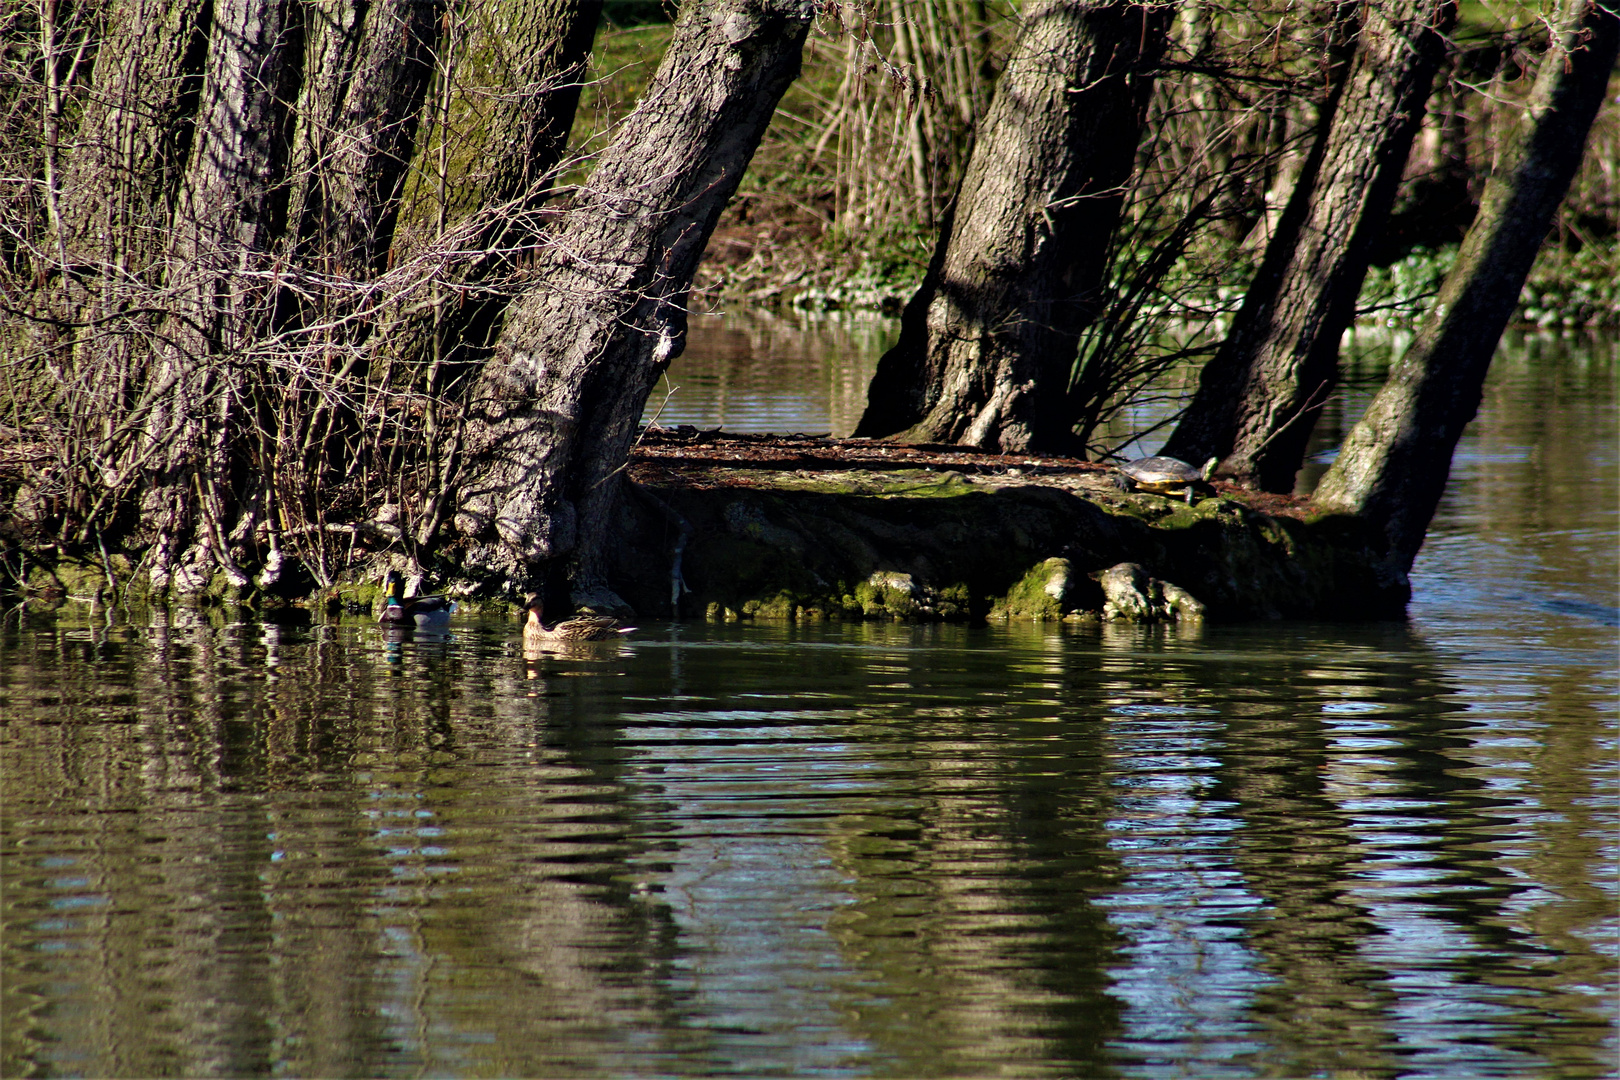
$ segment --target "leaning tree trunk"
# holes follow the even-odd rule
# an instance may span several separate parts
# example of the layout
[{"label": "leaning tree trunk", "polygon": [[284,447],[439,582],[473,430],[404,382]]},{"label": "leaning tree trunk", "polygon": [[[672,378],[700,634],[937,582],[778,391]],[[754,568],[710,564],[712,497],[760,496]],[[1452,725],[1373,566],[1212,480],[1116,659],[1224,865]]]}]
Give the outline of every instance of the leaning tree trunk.
[{"label": "leaning tree trunk", "polygon": [[1171,4],[1049,0],[1025,7],[1022,30],[1007,63],[926,276],[903,315],[900,340],[880,361],[856,435],[966,444],[1005,451],[1074,449],[1073,423],[1063,406],[1080,333],[1096,314],[1108,249],[1130,173],[1158,58],[1174,12]]},{"label": "leaning tree trunk", "polygon": [[459,194],[470,212],[483,214],[481,226],[466,248],[477,253],[456,275],[466,288],[431,313],[431,327],[413,328],[416,341],[439,361],[438,385],[454,384],[457,372],[472,371],[499,333],[512,293],[501,280],[542,232],[540,209],[549,196],[553,175],[563,158],[576,112],[592,45],[603,7],[601,0],[497,0],[481,7],[469,33],[469,79],[509,88],[495,99],[484,125],[487,135],[479,150],[479,182]]},{"label": "leaning tree trunk", "polygon": [[655,378],[684,345],[687,295],[695,266],[720,213],[741,179],[781,96],[796,76],[814,5],[804,0],[705,0],[684,5],[662,63],[647,90],[579,193],[565,222],[545,241],[524,296],[517,304],[470,396],[467,429],[468,471],[456,524],[475,546],[471,559],[521,579],[567,566],[577,603],[622,608],[606,587],[601,565],[631,440]]},{"label": "leaning tree trunk", "polygon": [[1377,523],[1387,536],[1390,573],[1403,577],[1411,567],[1448,480],[1453,451],[1466,425],[1477,413],[1490,360],[1557,208],[1581,160],[1587,134],[1606,93],[1620,47],[1620,9],[1613,0],[1567,0],[1531,94],[1528,111],[1486,187],[1478,213],[1425,323],[1345,442],[1336,461],[1318,486],[1313,500],[1325,510],[1360,515]]},{"label": "leaning tree trunk", "polygon": [[1222,473],[1268,491],[1291,491],[1316,418],[1337,384],[1338,341],[1354,320],[1356,300],[1376,241],[1394,202],[1400,177],[1444,50],[1443,36],[1455,18],[1454,0],[1395,0],[1367,6],[1356,54],[1314,160],[1308,161],[1226,340],[1202,371],[1198,391],[1163,452],[1194,462],[1220,456]]},{"label": "leaning tree trunk", "polygon": [[[443,416],[440,401],[463,399],[500,330],[516,288],[508,280],[541,235],[554,176],[564,159],[602,6],[601,0],[494,0],[466,10],[467,25],[445,47],[437,90],[438,129],[418,157],[418,172],[433,179],[441,229],[453,216],[471,215],[472,229],[439,236],[425,257],[445,263],[432,303],[401,320],[365,351],[367,356],[402,357],[426,370],[420,435],[427,450],[419,486],[424,493],[410,531],[416,543],[425,547],[437,538],[463,459],[455,416]],[[452,132],[473,131],[473,141],[455,146],[454,153],[476,162],[469,176],[451,188],[448,171]],[[457,93],[458,85],[504,87],[492,102],[482,90]]]},{"label": "leaning tree trunk", "polygon": [[293,94],[287,80],[296,74],[295,35],[289,32],[294,0],[216,0],[194,146],[174,213],[166,275],[170,315],[161,331],[164,343],[145,392],[156,400],[144,426],[146,488],[141,507],[142,526],[154,534],[149,573],[155,590],[173,582],[182,594],[199,591],[217,567],[236,588],[251,580],[231,556],[229,537],[250,533],[255,505],[236,496],[249,489],[240,474],[254,456],[245,445],[254,433],[247,416],[245,354],[266,329],[274,290],[269,286],[270,248],[285,226],[286,107]]}]

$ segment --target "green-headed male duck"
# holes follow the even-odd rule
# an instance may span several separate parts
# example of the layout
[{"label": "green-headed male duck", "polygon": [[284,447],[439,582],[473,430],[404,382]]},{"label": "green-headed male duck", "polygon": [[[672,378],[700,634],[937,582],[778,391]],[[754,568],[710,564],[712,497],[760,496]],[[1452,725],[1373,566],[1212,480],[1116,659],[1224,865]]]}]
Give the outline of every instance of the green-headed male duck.
[{"label": "green-headed male duck", "polygon": [[419,596],[406,600],[401,600],[402,579],[396,571],[388,570],[383,579],[384,605],[378,617],[380,623],[403,626],[413,626],[419,629],[439,629],[445,627],[455,609],[455,603],[440,595]]}]

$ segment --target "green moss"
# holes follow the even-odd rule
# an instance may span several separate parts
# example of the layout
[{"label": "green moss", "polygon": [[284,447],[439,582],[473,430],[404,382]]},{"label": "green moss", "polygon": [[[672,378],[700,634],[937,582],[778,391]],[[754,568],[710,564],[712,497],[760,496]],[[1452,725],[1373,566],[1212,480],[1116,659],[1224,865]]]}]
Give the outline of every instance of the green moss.
[{"label": "green moss", "polygon": [[49,569],[42,565],[35,564],[29,566],[24,583],[24,592],[31,596],[60,598],[67,592],[59,578]]},{"label": "green moss", "polygon": [[1193,527],[1209,519],[1207,515],[1200,515],[1194,506],[1190,506],[1180,500],[1174,500],[1168,513],[1156,521],[1157,527],[1167,529],[1185,529]]},{"label": "green moss", "polygon": [[940,589],[936,603],[936,611],[940,618],[949,621],[961,621],[970,618],[972,607],[972,595],[966,583],[957,582]]},{"label": "green moss", "polygon": [[88,562],[63,560],[58,562],[50,573],[68,597],[77,599],[99,596],[108,591],[108,584],[105,572],[100,565],[92,565]]},{"label": "green moss", "polygon": [[871,477],[867,474],[856,474],[846,471],[799,473],[772,471],[736,470],[732,475],[762,487],[778,488],[800,492],[821,493],[834,495],[868,494],[871,490]]},{"label": "green moss", "polygon": [[916,478],[907,477],[884,489],[883,494],[890,496],[905,496],[909,498],[952,498],[978,493],[970,480],[958,472],[949,471],[941,474],[922,473]]},{"label": "green moss", "polygon": [[1042,621],[1057,621],[1075,613],[1082,606],[1099,606],[1098,598],[1091,595],[1096,584],[1078,572],[1067,558],[1051,557],[1031,567],[1006,594],[992,603],[990,618]]},{"label": "green moss", "polygon": [[742,609],[743,615],[750,618],[792,621],[799,605],[795,597],[787,592],[780,592],[773,596],[762,600],[756,599],[745,602]]},{"label": "green moss", "polygon": [[209,580],[203,591],[203,597],[208,600],[230,604],[242,604],[250,597],[249,591],[232,584],[224,571],[217,571]]},{"label": "green moss", "polygon": [[1051,594],[1048,589],[1052,576],[1051,564],[1064,561],[1051,559],[1035,566],[994,606],[993,613],[997,617],[1028,619],[1039,621],[1060,619],[1063,614],[1058,597]]},{"label": "green moss", "polygon": [[854,587],[853,604],[865,618],[911,618],[927,614],[926,595],[919,597],[920,587],[911,574],[879,570]]}]

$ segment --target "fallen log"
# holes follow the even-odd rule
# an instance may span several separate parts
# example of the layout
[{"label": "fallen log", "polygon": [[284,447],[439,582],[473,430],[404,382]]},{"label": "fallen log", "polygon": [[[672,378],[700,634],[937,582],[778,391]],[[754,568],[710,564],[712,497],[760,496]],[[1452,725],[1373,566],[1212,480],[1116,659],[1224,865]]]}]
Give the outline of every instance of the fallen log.
[{"label": "fallen log", "polygon": [[[1215,485],[1216,494],[1189,505],[1181,498],[1119,491],[1108,466],[1055,457],[977,453],[952,447],[806,437],[728,437],[690,430],[648,432],[632,454],[630,477],[651,497],[627,503],[612,571],[616,589],[645,616],[796,619],[881,618],[911,620],[1050,619],[1380,619],[1401,617],[1409,594],[1408,581],[1385,570],[1379,536],[1346,518],[1314,520],[1308,501]],[[1115,582],[1140,582],[1140,604],[1111,594]],[[679,582],[672,591],[670,565],[679,544]],[[1107,573],[1129,563],[1136,574]]]},{"label": "fallen log", "polygon": [[[644,430],[626,466],[636,496],[620,503],[606,569],[610,585],[644,620],[669,617],[732,620],[874,619],[912,621],[1054,620],[1126,622],[1391,619],[1402,618],[1410,587],[1383,549],[1384,534],[1352,516],[1315,516],[1308,500],[1216,484],[1200,499],[1121,491],[1107,465],[1051,456],[998,454],[947,446],[808,436],[729,436],[691,428]],[[348,525],[355,548],[334,588],[317,589],[308,573],[284,572],[275,592],[234,586],[218,574],[198,598],[201,603],[287,609],[285,616],[369,614],[383,567],[425,578],[469,612],[510,610],[520,584],[470,568],[453,543],[411,564],[390,540],[387,522]],[[23,565],[8,558],[0,572],[10,591],[47,606],[74,601],[141,603],[146,590],[138,551],[77,560],[34,551]]]}]

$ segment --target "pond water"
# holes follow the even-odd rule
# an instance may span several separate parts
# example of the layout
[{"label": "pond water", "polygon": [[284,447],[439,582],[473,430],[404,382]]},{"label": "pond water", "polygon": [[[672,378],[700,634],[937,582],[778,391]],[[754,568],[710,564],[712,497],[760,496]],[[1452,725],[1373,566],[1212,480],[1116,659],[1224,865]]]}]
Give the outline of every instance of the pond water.
[{"label": "pond water", "polygon": [[[1617,522],[1620,502],[1614,342],[1536,337],[1506,346],[1417,570],[1409,620],[1377,625],[1278,624],[1190,629],[651,623],[613,652],[524,657],[515,621],[462,619],[441,637],[392,639],[362,619],[303,627],[238,621],[233,614],[7,613],[0,627],[0,985],[0,1072],[7,1076],[794,1076],[1601,1077],[1616,1072]],[[847,432],[885,327],[769,325],[759,336],[789,364],[744,359],[726,330],[696,335],[661,422]]]}]

